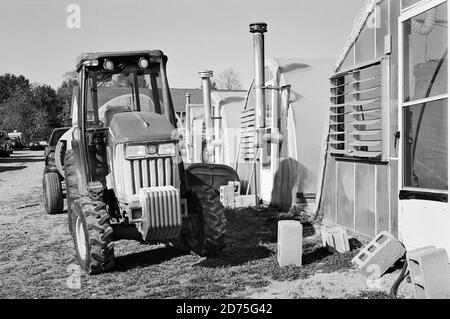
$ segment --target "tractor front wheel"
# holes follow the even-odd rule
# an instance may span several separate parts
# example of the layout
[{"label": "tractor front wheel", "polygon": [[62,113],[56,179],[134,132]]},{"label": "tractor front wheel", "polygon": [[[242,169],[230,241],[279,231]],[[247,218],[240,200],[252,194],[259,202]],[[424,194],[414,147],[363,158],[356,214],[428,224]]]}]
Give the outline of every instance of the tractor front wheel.
[{"label": "tractor front wheel", "polygon": [[83,198],[74,201],[72,208],[73,215],[71,219],[72,225],[73,238],[78,260],[81,267],[87,274],[96,274],[108,271],[114,267],[114,253],[113,230],[110,224],[110,217],[106,210],[105,204],[100,201],[94,201],[89,198]]},{"label": "tractor front wheel", "polygon": [[211,187],[207,186],[195,186],[187,193],[188,212],[188,216],[185,221],[182,236],[183,241],[188,248],[201,256],[205,256],[209,257],[218,254],[225,246],[226,220],[224,209],[220,202],[219,197]]},{"label": "tractor front wheel", "polygon": [[57,173],[45,173],[43,177],[43,189],[44,201],[45,209],[48,214],[52,214],[61,213],[63,210],[63,193],[61,183],[59,177]]}]

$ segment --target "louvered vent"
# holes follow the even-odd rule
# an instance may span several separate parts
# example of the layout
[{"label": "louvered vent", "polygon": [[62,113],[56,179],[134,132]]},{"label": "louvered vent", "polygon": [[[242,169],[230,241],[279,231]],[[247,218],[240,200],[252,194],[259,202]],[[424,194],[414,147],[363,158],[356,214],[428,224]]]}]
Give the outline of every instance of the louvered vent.
[{"label": "louvered vent", "polygon": [[241,137],[240,146],[240,152],[241,160],[250,161],[254,159],[255,153],[254,139],[255,133],[255,112],[254,108],[250,108],[242,111],[241,114],[241,132],[240,139]]},{"label": "louvered vent", "polygon": [[382,158],[383,150],[383,112],[382,107],[383,103],[382,80],[382,63],[378,62],[374,64],[337,75],[331,78],[331,99],[329,126],[328,151],[332,156],[360,158],[375,160]]}]

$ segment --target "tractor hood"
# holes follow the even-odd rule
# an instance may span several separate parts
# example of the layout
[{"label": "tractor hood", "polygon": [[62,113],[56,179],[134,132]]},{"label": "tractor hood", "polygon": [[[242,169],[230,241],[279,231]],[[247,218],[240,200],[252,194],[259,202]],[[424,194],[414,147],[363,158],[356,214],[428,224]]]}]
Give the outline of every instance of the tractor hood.
[{"label": "tractor hood", "polygon": [[147,112],[125,112],[115,114],[110,122],[109,129],[115,144],[116,143],[143,142],[148,141],[161,141],[174,140],[178,138],[175,129],[172,125],[163,115]]}]

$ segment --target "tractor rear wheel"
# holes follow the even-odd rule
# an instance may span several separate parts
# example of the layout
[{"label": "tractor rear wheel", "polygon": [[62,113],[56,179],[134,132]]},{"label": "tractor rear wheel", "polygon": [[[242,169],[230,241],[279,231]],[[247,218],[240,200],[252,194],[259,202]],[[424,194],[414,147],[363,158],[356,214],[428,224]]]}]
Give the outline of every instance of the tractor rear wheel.
[{"label": "tractor rear wheel", "polygon": [[189,216],[186,220],[182,236],[183,241],[188,248],[201,256],[205,256],[209,257],[218,254],[225,247],[226,219],[224,209],[220,202],[219,197],[211,187],[207,186],[195,186],[188,191],[187,198]]},{"label": "tractor rear wheel", "polygon": [[104,202],[100,201],[95,201],[88,197],[84,197],[75,200],[72,206],[72,227],[74,243],[79,263],[82,269],[88,274],[98,274],[109,270],[114,267],[114,253],[113,230],[110,224],[110,217],[106,210],[106,206]]},{"label": "tractor rear wheel", "polygon": [[73,215],[72,210],[72,206],[74,201],[80,198],[76,173],[76,168],[73,156],[73,152],[74,151],[70,150],[65,153],[64,162],[64,171],[66,186],[67,211],[68,213],[68,225],[71,236],[72,234],[72,223],[73,225],[72,217]]},{"label": "tractor rear wheel", "polygon": [[43,177],[43,189],[44,201],[45,209],[48,214],[52,214],[61,213],[63,210],[63,193],[61,183],[59,177],[57,173],[45,173]]}]

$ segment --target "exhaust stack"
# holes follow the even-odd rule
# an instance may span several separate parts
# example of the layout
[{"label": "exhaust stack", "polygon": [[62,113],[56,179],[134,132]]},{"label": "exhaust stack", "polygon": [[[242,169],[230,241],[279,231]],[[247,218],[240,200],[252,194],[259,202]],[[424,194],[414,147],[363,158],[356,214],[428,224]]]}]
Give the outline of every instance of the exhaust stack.
[{"label": "exhaust stack", "polygon": [[209,70],[204,70],[199,72],[199,76],[202,80],[203,97],[204,109],[205,131],[206,137],[206,148],[209,159],[211,154],[210,154],[212,138],[213,134],[212,133],[213,123],[212,125],[211,106],[211,101],[210,82],[210,78],[213,77],[213,71]]},{"label": "exhaust stack", "polygon": [[250,24],[250,31],[253,35],[254,63],[254,70],[255,104],[255,115],[256,137],[255,143],[259,148],[262,144],[262,138],[263,130],[265,127],[265,96],[264,92],[265,80],[265,74],[264,69],[265,65],[264,46],[264,33],[267,32],[267,24],[263,22],[259,22]]},{"label": "exhaust stack", "polygon": [[192,150],[191,131],[191,125],[190,127],[191,119],[190,110],[191,98],[191,94],[186,92],[185,97],[186,116],[185,119],[185,135],[186,155],[187,161],[188,163],[192,163]]}]

